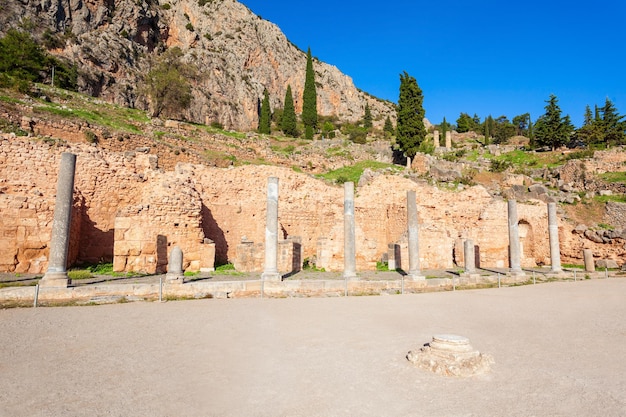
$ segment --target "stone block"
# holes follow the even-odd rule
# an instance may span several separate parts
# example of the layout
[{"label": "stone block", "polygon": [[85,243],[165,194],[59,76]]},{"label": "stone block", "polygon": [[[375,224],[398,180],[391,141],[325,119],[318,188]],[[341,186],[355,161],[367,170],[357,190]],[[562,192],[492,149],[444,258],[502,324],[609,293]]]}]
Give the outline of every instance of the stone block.
[{"label": "stone block", "polygon": [[604,268],[611,269],[615,269],[619,268],[619,266],[615,260],[605,259],[599,259],[601,260],[596,260],[595,263],[596,268],[601,269],[606,269]]},{"label": "stone block", "polygon": [[116,272],[124,272],[126,268],[127,262],[127,258],[124,256],[114,256],[113,263],[113,271]]}]

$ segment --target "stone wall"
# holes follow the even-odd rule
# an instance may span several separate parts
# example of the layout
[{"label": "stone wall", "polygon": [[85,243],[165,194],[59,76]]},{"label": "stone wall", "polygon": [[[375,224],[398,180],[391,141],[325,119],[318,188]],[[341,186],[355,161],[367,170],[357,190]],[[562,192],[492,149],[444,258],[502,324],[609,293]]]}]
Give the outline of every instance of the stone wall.
[{"label": "stone wall", "polygon": [[[175,169],[163,171],[156,156],[140,152],[108,152],[100,148],[84,144],[61,145],[5,136],[0,141],[0,270],[42,273],[47,269],[48,244],[52,222],[59,156],[64,150],[77,154],[74,214],[70,262],[114,261],[116,270],[155,272],[164,270],[169,248],[178,245],[183,249],[185,268],[195,270],[239,259],[237,248],[244,238],[262,245],[265,235],[266,195],[267,177],[279,177],[279,241],[298,238],[300,259],[316,259],[317,265],[331,271],[343,270],[343,188],[285,168],[273,166],[243,166],[226,169],[183,163],[177,164]],[[492,197],[481,185],[458,191],[446,191],[397,175],[377,175],[356,189],[355,205],[357,270],[373,270],[386,253],[389,243],[405,244],[407,223],[406,196],[408,190],[416,191],[418,207],[421,269],[453,268],[462,264],[462,241],[469,238],[479,247],[481,266],[508,267],[508,234],[506,202]],[[550,262],[546,205],[538,201],[518,205],[523,267]],[[626,250],[618,246],[595,243],[571,233],[573,226],[560,222],[562,262],[577,262],[584,247],[606,256],[618,256]],[[282,273],[292,270],[293,252],[281,250]],[[251,264],[242,270],[262,269],[262,250],[257,248]],[[401,261],[409,259],[402,253]]]}]

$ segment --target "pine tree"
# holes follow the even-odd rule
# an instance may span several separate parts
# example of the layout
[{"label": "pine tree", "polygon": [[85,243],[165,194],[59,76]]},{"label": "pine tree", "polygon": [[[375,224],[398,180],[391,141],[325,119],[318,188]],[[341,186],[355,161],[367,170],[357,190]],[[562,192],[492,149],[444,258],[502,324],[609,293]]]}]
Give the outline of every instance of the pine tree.
[{"label": "pine tree", "polygon": [[620,116],[611,100],[607,97],[605,101],[605,105],[600,109],[602,113],[602,126],[607,146],[611,144],[616,144],[618,145],[624,143],[626,138],[625,132],[625,124],[623,120],[625,116]]},{"label": "pine tree", "polygon": [[372,117],[371,110],[370,111],[369,103],[366,103],[363,120],[363,126],[368,129],[373,127]]},{"label": "pine tree", "polygon": [[269,99],[269,95],[267,89],[264,89],[264,97],[261,106],[259,122],[258,132],[264,134],[271,134],[271,112]]},{"label": "pine tree", "polygon": [[393,125],[389,116],[387,116],[384,124],[383,131],[392,135],[394,134],[394,129]]},{"label": "pine tree", "polygon": [[563,145],[569,141],[571,121],[569,123],[569,116],[561,117],[561,110],[559,106],[557,97],[551,93],[549,100],[546,101],[547,105],[545,107],[546,113],[539,118],[535,124],[535,135],[537,142],[540,146],[548,146],[554,149]]},{"label": "pine tree", "polygon": [[417,152],[419,147],[426,137],[426,129],[423,121],[425,116],[425,112],[423,108],[423,94],[417,83],[415,78],[410,76],[405,70],[400,76],[400,90],[397,111],[397,132],[396,141],[400,149],[409,157],[413,157]]},{"label": "pine tree", "polygon": [[298,135],[295,110],[293,99],[292,91],[290,85],[288,85],[285,97],[284,104],[283,114],[281,120],[281,130],[287,135],[293,137],[297,137]]},{"label": "pine tree", "polygon": [[317,126],[317,98],[315,82],[315,76],[310,48],[309,47],[307,54],[306,75],[303,96],[303,103],[302,120],[305,126],[306,136],[307,139],[312,139],[315,130]]}]

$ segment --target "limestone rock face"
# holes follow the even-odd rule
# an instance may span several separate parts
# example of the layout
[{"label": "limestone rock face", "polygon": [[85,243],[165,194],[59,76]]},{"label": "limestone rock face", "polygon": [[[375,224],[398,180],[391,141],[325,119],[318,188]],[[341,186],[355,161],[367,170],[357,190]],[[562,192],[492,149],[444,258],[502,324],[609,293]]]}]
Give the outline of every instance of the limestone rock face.
[{"label": "limestone rock face", "polygon": [[[192,105],[181,117],[199,123],[219,122],[227,128],[250,131],[258,126],[258,107],[264,88],[268,89],[272,109],[282,108],[287,85],[292,87],[296,112],[301,112],[307,55],[290,42],[276,25],[257,16],[236,0],[212,0],[201,6],[197,0],[171,0],[167,3],[129,0],[71,0],[67,2],[44,0],[40,2],[29,1],[7,2],[0,11],[0,33],[26,19],[33,23],[35,38],[42,39],[45,32],[54,36],[58,44],[51,52],[79,64],[79,90],[122,105],[145,108],[149,105],[147,98],[141,94],[141,77],[149,68],[150,59],[171,47],[181,47],[185,61],[196,65],[199,70],[196,79],[192,80]],[[344,121],[355,121],[362,118],[366,104],[370,107],[375,125],[382,125],[387,116],[396,119],[393,103],[379,100],[358,90],[350,78],[331,65],[314,59],[318,99],[318,114],[335,115]]]}]

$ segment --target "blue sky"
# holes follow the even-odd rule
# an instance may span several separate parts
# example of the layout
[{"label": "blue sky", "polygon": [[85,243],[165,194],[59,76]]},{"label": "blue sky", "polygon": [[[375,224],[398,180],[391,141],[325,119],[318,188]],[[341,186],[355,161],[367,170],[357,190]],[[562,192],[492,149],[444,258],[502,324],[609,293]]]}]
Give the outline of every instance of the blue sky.
[{"label": "blue sky", "polygon": [[289,39],[304,51],[310,46],[314,56],[337,67],[352,78],[357,87],[375,96],[397,102],[399,86],[399,74],[406,71],[415,78],[423,91],[426,116],[432,123],[440,123],[444,116],[453,124],[462,111],[483,118],[491,114],[494,118],[505,114],[509,119],[529,111],[534,122],[544,112],[545,102],[552,93],[556,95],[564,115],[568,113],[577,127],[581,125],[586,105],[604,105],[606,97],[612,100],[621,115],[626,113],[626,0],[589,1],[573,0],[529,0],[518,2],[487,0],[468,1],[450,0],[411,1],[407,0],[367,1],[320,0],[301,2],[278,0],[239,0],[255,13],[279,26]]}]

